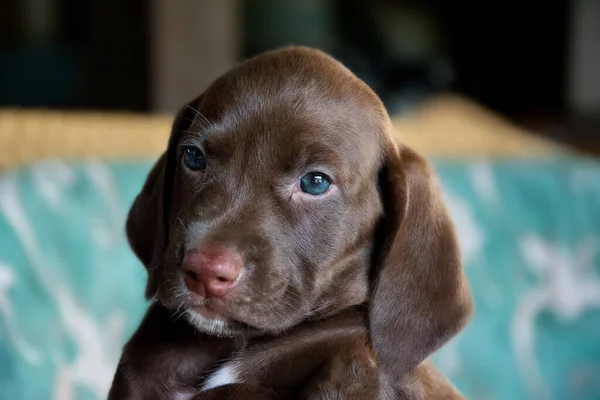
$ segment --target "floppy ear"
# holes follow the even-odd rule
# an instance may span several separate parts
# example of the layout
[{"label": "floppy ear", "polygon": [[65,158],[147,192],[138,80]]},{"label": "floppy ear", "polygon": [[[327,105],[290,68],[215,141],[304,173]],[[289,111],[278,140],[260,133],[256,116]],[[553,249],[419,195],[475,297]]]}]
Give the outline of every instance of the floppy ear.
[{"label": "floppy ear", "polygon": [[160,157],[151,170],[145,182],[141,191],[136,198],[129,212],[126,223],[126,232],[130,246],[135,254],[147,270],[148,274],[145,296],[148,300],[153,297],[157,290],[156,281],[157,270],[160,266],[160,256],[165,244],[165,228],[163,218],[164,179],[166,168],[167,153],[165,152]]},{"label": "floppy ear", "polygon": [[177,114],[174,121],[167,151],[161,155],[151,170],[140,192],[134,201],[127,218],[126,225],[126,232],[130,246],[135,254],[147,270],[148,274],[145,296],[148,300],[155,295],[157,290],[157,281],[161,266],[162,256],[167,244],[168,225],[167,225],[175,163],[174,147],[179,133],[194,124],[195,110],[200,101],[200,97],[185,105]]},{"label": "floppy ear", "polygon": [[426,161],[409,148],[402,146],[398,149],[390,143],[381,177],[381,187],[386,219],[386,238],[383,245],[379,267],[376,271],[369,316],[372,342],[381,370],[396,383],[465,326],[472,312],[472,302],[470,290],[462,271],[460,254],[452,223],[443,204],[439,190]]}]

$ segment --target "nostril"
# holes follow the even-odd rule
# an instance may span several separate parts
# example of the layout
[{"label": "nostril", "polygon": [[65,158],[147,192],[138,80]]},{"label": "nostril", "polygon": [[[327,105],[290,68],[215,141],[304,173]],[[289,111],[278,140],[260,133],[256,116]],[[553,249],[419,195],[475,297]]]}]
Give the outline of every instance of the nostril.
[{"label": "nostril", "polygon": [[183,259],[181,272],[185,283],[189,290],[203,297],[220,297],[225,296],[233,290],[237,283],[243,264],[243,259],[239,253],[226,247],[210,244],[205,244],[200,248],[187,251]]},{"label": "nostril", "polygon": [[188,269],[184,269],[184,273],[186,277],[195,282],[197,282],[199,279],[198,274],[195,272]]}]

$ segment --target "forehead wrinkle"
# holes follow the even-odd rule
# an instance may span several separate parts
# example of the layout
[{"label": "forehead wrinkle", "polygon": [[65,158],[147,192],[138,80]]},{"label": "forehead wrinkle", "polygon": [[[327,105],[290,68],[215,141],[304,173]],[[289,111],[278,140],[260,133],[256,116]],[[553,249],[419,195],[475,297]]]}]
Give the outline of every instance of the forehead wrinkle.
[{"label": "forehead wrinkle", "polygon": [[221,105],[219,108],[213,111],[215,115],[214,122],[208,131],[209,136],[210,135],[224,131],[229,131],[234,132],[244,125],[259,126],[261,121],[266,118],[272,121],[280,117],[288,115],[293,115],[297,105],[293,102],[280,98],[281,93],[273,88],[268,86],[253,90],[249,87],[239,88],[236,92],[231,101]]},{"label": "forehead wrinkle", "polygon": [[[325,166],[333,169],[339,161],[339,155],[335,148],[329,146],[322,141],[314,140],[306,140],[306,138],[302,138],[295,141],[290,141],[288,156],[292,165],[298,170],[313,166]],[[315,139],[311,137],[310,139]]]},{"label": "forehead wrinkle", "polygon": [[338,183],[355,178],[355,166],[364,164],[369,157],[366,153],[371,146],[365,143],[365,136],[355,132],[356,127],[336,121],[324,121],[319,118],[299,117],[288,119],[288,124],[281,124],[282,118],[271,118],[260,116],[240,121],[234,129],[228,129],[216,124],[206,138],[212,151],[217,149],[222,158],[235,159],[235,171],[229,172],[239,175],[279,172],[287,175],[291,174],[306,173],[306,169],[312,167],[317,170],[321,167],[321,172],[331,174]]},{"label": "forehead wrinkle", "polygon": [[341,97],[333,96],[314,79],[308,80],[299,85],[297,81],[259,88],[247,78],[247,86],[237,88],[231,102],[222,105],[217,111],[218,118],[210,118],[214,122],[205,131],[206,139],[232,156],[234,152],[246,159],[244,163],[255,166],[261,170],[276,161],[288,169],[298,168],[298,164],[307,163],[345,166],[362,165],[365,173],[371,170],[369,160],[379,158],[373,155],[379,146],[376,131],[380,130],[381,118],[375,104],[366,104],[351,94]]}]

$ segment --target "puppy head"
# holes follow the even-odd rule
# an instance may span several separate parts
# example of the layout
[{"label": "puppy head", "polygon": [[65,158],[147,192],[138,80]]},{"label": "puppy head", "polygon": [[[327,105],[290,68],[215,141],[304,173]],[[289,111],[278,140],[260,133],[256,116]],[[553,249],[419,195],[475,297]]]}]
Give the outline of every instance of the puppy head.
[{"label": "puppy head", "polygon": [[[439,236],[448,233],[452,252],[456,252],[450,225],[443,211],[426,203],[427,210],[410,219],[410,181],[415,178],[423,187],[430,188],[430,176],[413,167],[404,170],[402,153],[390,138],[391,124],[381,101],[366,85],[335,60],[318,51],[304,48],[287,48],[263,54],[245,62],[216,81],[200,97],[183,107],[176,117],[167,151],[156,163],[131,210],[126,228],[132,248],[149,271],[147,296],[155,297],[165,306],[183,313],[197,329],[211,334],[232,335],[246,331],[276,333],[312,317],[319,317],[368,301],[370,288],[374,286],[372,330],[383,339],[393,325],[408,330],[399,320],[408,318],[405,313],[426,310],[415,299],[427,301],[427,293],[413,293],[413,285],[396,287],[388,278],[421,267],[414,247],[412,234]],[[439,274],[454,274],[461,280],[460,265],[455,261],[449,268],[441,268]],[[396,262],[398,246],[403,247],[413,257]],[[427,280],[435,266],[427,264],[427,273],[417,278]],[[420,220],[420,215],[436,211],[432,220]],[[441,287],[422,285],[414,290],[437,290]],[[384,313],[388,304],[405,307]],[[438,204],[437,194],[429,190],[433,203]],[[436,249],[425,248],[427,260]],[[452,277],[448,290],[457,291]],[[405,222],[416,225],[416,230],[406,227]],[[447,224],[438,229],[438,218]],[[421,161],[416,155],[406,162]],[[417,334],[430,334],[425,330],[416,330]],[[434,246],[436,237],[426,243]]]},{"label": "puppy head", "polygon": [[154,296],[167,307],[182,312],[200,331],[229,336],[243,330],[278,332],[312,316],[320,316],[366,301],[368,294],[368,281],[375,230],[382,213],[377,180],[380,161],[381,138],[387,129],[387,118],[383,105],[370,89],[338,62],[318,51],[301,48],[289,48],[268,53],[245,62],[219,79],[202,95],[182,108],[175,119],[167,151],[156,163],[130,212],[126,229],[132,248],[149,271],[147,296]]}]

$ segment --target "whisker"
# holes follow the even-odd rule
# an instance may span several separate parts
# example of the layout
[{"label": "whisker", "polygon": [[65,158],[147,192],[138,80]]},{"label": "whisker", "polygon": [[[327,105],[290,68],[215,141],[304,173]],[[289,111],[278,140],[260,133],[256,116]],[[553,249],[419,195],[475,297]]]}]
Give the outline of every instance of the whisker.
[{"label": "whisker", "polygon": [[276,309],[269,305],[268,308],[270,313],[274,314],[279,320],[285,320],[285,318],[283,314]]},{"label": "whisker", "polygon": [[192,107],[188,104],[186,104],[186,107],[194,112],[196,116],[197,116],[203,120],[207,126],[210,125],[210,121],[198,110]]},{"label": "whisker", "polygon": [[[206,128],[206,125],[203,124],[196,120],[188,118],[189,117],[183,116],[178,117],[189,122],[190,122],[194,125],[191,126],[195,126],[197,127],[201,130]],[[192,133],[196,134],[199,132],[189,132]],[[202,122],[204,122],[203,119]]]},{"label": "whisker", "polygon": [[181,301],[177,309],[173,315],[174,319],[177,319],[175,320],[182,318],[186,310],[183,307],[185,303],[184,301]]},{"label": "whisker", "polygon": [[180,132],[189,134],[194,135],[198,135],[199,132],[197,131],[187,130],[183,130]]}]

